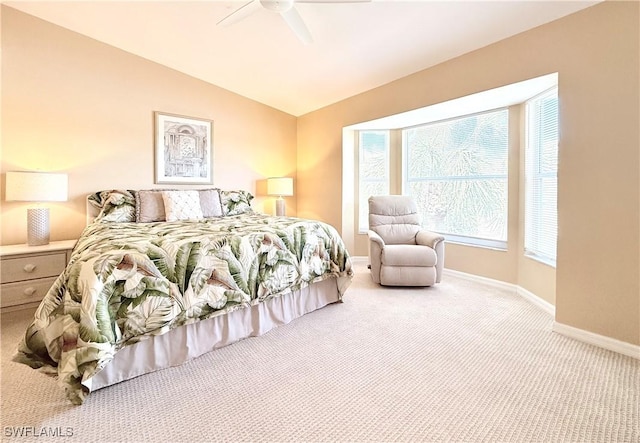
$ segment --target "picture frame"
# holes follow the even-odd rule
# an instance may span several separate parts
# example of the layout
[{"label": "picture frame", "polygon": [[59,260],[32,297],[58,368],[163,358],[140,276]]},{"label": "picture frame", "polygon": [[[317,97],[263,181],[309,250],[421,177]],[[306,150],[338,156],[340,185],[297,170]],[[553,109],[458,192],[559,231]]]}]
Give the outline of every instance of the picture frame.
[{"label": "picture frame", "polygon": [[213,184],[213,121],[205,119],[154,111],[154,154],[155,184]]}]

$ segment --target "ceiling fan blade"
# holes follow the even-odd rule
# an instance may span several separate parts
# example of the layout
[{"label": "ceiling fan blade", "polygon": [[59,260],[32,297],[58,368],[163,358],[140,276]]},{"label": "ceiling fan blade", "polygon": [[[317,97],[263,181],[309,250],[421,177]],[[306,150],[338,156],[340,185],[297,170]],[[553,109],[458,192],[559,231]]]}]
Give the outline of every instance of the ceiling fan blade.
[{"label": "ceiling fan blade", "polygon": [[223,26],[227,26],[236,23],[252,14],[262,8],[260,0],[252,0],[245,4],[218,22],[217,25]]},{"label": "ceiling fan blade", "polygon": [[286,11],[282,12],[281,15],[293,31],[301,41],[305,44],[310,44],[313,40],[311,34],[300,15],[294,6]]}]

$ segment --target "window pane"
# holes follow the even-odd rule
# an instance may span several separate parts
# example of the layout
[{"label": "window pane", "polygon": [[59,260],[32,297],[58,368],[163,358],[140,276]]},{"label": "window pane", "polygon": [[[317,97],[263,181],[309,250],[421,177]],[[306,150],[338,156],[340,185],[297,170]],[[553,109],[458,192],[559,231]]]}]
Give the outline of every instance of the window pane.
[{"label": "window pane", "polygon": [[507,212],[505,203],[507,199],[507,179],[496,179],[492,180],[434,181],[410,182],[407,194],[414,196],[419,210],[423,218],[423,224],[431,230],[445,234],[452,234],[477,238],[502,240],[506,239]]},{"label": "window pane", "polygon": [[384,178],[386,174],[388,162],[388,154],[386,138],[385,134],[367,132],[362,134],[361,152],[360,163],[361,178],[365,179],[372,178]]},{"label": "window pane", "polygon": [[507,241],[507,182],[508,160],[508,109],[494,111],[435,123],[402,131],[405,151],[405,192],[414,197],[418,203],[425,227],[440,233],[494,240]]},{"label": "window pane", "polygon": [[373,195],[384,195],[389,194],[389,135],[388,131],[361,131],[359,138],[359,175],[358,179],[359,185],[359,216],[358,223],[360,232],[368,230],[368,198]]}]

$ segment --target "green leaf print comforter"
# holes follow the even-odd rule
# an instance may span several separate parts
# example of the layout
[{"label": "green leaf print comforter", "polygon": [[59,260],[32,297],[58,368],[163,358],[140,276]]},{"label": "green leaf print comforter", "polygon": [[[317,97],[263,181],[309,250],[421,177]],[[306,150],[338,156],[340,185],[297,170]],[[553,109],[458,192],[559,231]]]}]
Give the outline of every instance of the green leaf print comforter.
[{"label": "green leaf print comforter", "polygon": [[334,228],[323,222],[251,213],[234,216],[196,221],[144,223],[93,223],[86,228],[74,249],[68,266],[45,296],[19,347],[15,360],[58,377],[70,400],[76,404],[82,403],[87,392],[80,382],[90,378],[103,368],[119,349],[153,335],[159,335],[179,326],[246,307],[332,277],[338,278],[339,292],[343,294],[352,276],[351,264],[342,240]]}]

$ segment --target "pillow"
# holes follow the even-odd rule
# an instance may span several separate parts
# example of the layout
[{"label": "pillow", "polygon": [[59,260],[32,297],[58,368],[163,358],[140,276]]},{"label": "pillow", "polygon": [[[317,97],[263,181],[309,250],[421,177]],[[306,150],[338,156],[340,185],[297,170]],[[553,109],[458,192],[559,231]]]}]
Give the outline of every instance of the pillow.
[{"label": "pillow", "polygon": [[129,190],[106,190],[97,192],[88,196],[87,201],[94,207],[100,210],[99,214],[95,217],[94,221],[107,222],[136,222],[136,206],[135,191]]},{"label": "pillow", "polygon": [[239,191],[220,191],[220,196],[223,213],[226,216],[236,215],[246,213],[251,213],[254,211],[251,207],[251,201],[254,197],[248,192],[241,190]]},{"label": "pillow", "polygon": [[[135,192],[136,205],[135,206],[135,221],[142,223],[166,221],[165,205],[162,192],[173,191],[179,191],[175,189],[156,189],[154,190],[143,190]],[[203,217],[219,217],[223,215],[220,199],[219,188],[198,190],[202,214]]]},{"label": "pillow", "polygon": [[136,212],[135,220],[139,223],[144,223],[161,221],[165,221],[165,208],[161,190],[141,190],[136,192]]},{"label": "pillow", "polygon": [[207,218],[214,217],[219,217],[223,216],[223,213],[220,198],[219,189],[205,189],[203,190],[199,190],[200,203],[202,211],[203,217]]},{"label": "pillow", "polygon": [[192,190],[190,191],[162,191],[162,197],[164,204],[166,219],[168,222],[181,220],[202,219],[203,217],[203,213],[200,204],[200,193],[196,190]]}]

